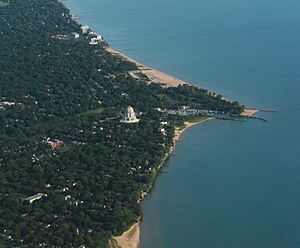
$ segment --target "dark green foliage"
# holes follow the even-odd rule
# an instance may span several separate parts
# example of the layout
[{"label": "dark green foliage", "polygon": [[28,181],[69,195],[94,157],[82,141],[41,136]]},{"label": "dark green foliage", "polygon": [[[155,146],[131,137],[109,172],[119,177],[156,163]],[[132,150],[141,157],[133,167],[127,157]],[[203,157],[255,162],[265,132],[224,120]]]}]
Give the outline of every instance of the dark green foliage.
[{"label": "dark green foliage", "polygon": [[[107,247],[110,236],[121,234],[141,215],[140,192],[149,188],[161,159],[171,146],[174,126],[166,127],[167,135],[162,135],[158,130],[162,118],[167,119],[172,123],[179,123],[184,120],[179,117],[168,117],[154,110],[154,107],[171,108],[186,105],[197,108],[218,110],[238,114],[243,108],[237,103],[227,102],[218,97],[212,97],[204,90],[189,86],[174,88],[163,88],[157,84],[148,84],[142,80],[138,81],[128,76],[128,70],[137,69],[134,64],[119,59],[106,52],[104,45],[91,46],[83,36],[76,40],[58,40],[55,35],[67,35],[74,31],[80,33],[80,26],[70,18],[69,11],[57,0],[10,0],[9,5],[3,4],[0,10],[0,102],[15,102],[12,106],[1,106],[0,115],[0,247],[37,247],[41,244],[47,247],[78,247],[83,244],[87,247]],[[120,113],[130,104],[137,110],[143,112],[140,124],[126,125],[119,122]],[[24,198],[39,192],[46,193],[48,196],[31,204],[24,204]],[[48,138],[64,140],[64,147],[54,150],[44,141]]]}]

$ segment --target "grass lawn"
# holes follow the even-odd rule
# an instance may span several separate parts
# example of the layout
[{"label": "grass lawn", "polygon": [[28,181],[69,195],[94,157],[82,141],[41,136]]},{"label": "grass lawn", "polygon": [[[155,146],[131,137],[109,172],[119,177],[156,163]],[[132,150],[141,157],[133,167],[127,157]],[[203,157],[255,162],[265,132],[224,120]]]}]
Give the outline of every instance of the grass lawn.
[{"label": "grass lawn", "polygon": [[100,115],[98,114],[103,114],[103,116],[107,117],[111,117],[115,116],[119,114],[119,111],[114,107],[109,107],[107,108],[99,108],[88,110],[79,114],[78,116],[84,116],[97,114]]},{"label": "grass lawn", "polygon": [[85,112],[80,114],[81,115],[85,115],[98,114],[102,113],[104,110],[104,108],[99,108],[95,109],[89,110]]},{"label": "grass lawn", "polygon": [[208,116],[194,116],[190,117],[186,117],[186,121],[193,123],[198,122],[204,120],[208,118]]}]

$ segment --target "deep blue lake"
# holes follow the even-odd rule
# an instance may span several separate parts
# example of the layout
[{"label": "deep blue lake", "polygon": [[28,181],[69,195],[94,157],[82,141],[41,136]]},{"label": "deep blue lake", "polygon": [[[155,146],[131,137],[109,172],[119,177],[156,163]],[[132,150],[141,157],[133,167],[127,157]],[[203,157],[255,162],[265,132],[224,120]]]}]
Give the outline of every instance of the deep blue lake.
[{"label": "deep blue lake", "polygon": [[266,123],[259,121],[233,122],[216,120],[193,127],[183,135],[183,141],[178,144],[175,151],[158,177],[151,193],[144,202],[144,219],[142,223],[142,248],[300,248],[300,242],[300,4],[299,0],[254,0],[250,1],[232,0],[87,0],[67,0],[66,5],[80,18],[80,22],[88,25],[104,36],[112,47],[129,55],[148,65],[166,72],[199,86],[218,92],[231,99],[235,99],[248,106],[264,109],[276,109],[278,113],[258,113],[270,121]]}]

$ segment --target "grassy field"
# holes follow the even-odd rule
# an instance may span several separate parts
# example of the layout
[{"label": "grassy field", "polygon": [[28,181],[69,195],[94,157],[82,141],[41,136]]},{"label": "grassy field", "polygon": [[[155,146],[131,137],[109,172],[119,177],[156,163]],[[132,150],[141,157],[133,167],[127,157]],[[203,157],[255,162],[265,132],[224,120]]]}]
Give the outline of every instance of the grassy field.
[{"label": "grassy field", "polygon": [[110,107],[108,108],[98,108],[89,110],[79,114],[78,116],[96,115],[99,115],[105,118],[110,118],[119,116],[120,113],[118,112],[121,110],[119,110],[114,107]]},{"label": "grassy field", "polygon": [[89,110],[85,112],[80,114],[80,115],[84,115],[99,114],[101,113],[105,110],[103,108],[96,108],[98,109]]},{"label": "grassy field", "polygon": [[208,118],[208,116],[193,116],[189,117],[186,117],[186,121],[193,123],[198,122],[204,120]]}]

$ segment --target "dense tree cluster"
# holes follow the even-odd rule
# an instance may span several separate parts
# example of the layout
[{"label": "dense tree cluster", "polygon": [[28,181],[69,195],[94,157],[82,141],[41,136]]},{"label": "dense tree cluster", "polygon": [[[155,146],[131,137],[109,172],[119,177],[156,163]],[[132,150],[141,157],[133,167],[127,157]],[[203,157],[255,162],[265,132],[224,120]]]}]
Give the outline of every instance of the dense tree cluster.
[{"label": "dense tree cluster", "polygon": [[[128,75],[128,71],[136,69],[135,65],[110,54],[105,49],[105,43],[91,46],[82,34],[79,39],[62,40],[54,38],[58,35],[67,35],[73,32],[80,33],[80,25],[73,21],[68,10],[58,0],[4,0],[0,6],[0,175],[0,246],[9,247],[79,247],[83,245],[87,247],[107,247],[109,238],[126,230],[141,214],[140,192],[149,188],[163,156],[170,148],[174,131],[174,123],[183,118],[169,117],[153,109],[158,107],[164,109],[187,105],[197,108],[218,110],[238,114],[242,111],[243,107],[238,104],[225,101],[219,96],[211,96],[207,91],[191,86],[183,86],[176,88],[165,88],[157,84],[150,84],[142,79],[136,80]],[[140,113],[141,123],[129,125],[119,123],[119,115],[130,104]],[[48,195],[32,204],[25,204],[23,199],[40,192]],[[64,145],[54,150],[49,144],[49,138],[63,141]],[[162,120],[169,121],[165,135],[158,131]]]}]

